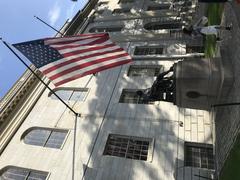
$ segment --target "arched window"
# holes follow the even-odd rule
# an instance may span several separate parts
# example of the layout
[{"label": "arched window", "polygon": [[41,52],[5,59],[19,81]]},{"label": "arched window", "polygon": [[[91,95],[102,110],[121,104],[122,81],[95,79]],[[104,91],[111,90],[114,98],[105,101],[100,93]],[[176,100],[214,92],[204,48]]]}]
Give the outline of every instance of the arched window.
[{"label": "arched window", "polygon": [[[84,101],[86,97],[88,92],[88,88],[80,88],[64,87],[58,87],[60,88],[55,88],[54,90],[55,92],[62,100],[67,101]],[[48,96],[49,96],[53,99],[57,99],[57,97],[53,94],[50,92]]]},{"label": "arched window", "polygon": [[123,27],[119,26],[115,26],[117,27],[94,27],[89,30],[90,33],[107,32],[120,32],[121,31]]},{"label": "arched window", "polygon": [[182,24],[179,22],[163,22],[165,23],[159,22],[152,22],[148,23],[144,25],[144,29],[149,30],[156,30],[171,29],[180,29],[182,28]]},{"label": "arched window", "polygon": [[123,4],[132,3],[136,0],[119,0],[118,4]]},{"label": "arched window", "polygon": [[148,6],[147,10],[150,11],[164,10],[166,10],[170,9],[170,6],[172,5],[168,4],[160,4],[162,5]]},{"label": "arched window", "polygon": [[67,135],[68,131],[68,130],[57,129],[45,128],[38,127],[34,127],[34,128],[29,129],[23,134],[23,138],[24,143],[32,145],[40,146],[44,147],[55,148],[60,149]]},{"label": "arched window", "polygon": [[113,14],[119,14],[130,13],[130,10],[132,9],[128,8],[117,8],[119,9],[114,9],[112,13]]},{"label": "arched window", "polygon": [[99,7],[109,4],[108,3],[107,1],[102,1],[104,2],[100,2],[96,5]]},{"label": "arched window", "polygon": [[0,179],[7,180],[41,180],[46,180],[48,176],[49,173],[47,172],[35,170],[12,166],[8,166],[4,168],[0,171]]}]

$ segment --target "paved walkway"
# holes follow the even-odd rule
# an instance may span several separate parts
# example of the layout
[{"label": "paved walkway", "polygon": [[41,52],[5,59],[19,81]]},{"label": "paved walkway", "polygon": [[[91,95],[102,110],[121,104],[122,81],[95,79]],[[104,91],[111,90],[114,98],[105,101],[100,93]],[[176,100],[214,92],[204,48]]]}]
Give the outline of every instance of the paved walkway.
[{"label": "paved walkway", "polygon": [[[229,32],[224,30],[221,34],[223,41],[219,44],[220,48],[220,53],[223,60],[227,65],[229,65],[233,74],[233,82],[231,87],[228,92],[222,95],[221,99],[222,103],[226,103],[239,102],[240,104],[240,5],[235,2],[225,3],[224,15],[222,21],[222,25],[226,25],[233,24],[233,29]],[[221,107],[216,108],[216,137],[217,137],[216,141],[217,157],[219,158],[217,164],[221,167],[223,164],[225,158],[235,139],[236,135],[239,131],[240,123],[240,105],[233,106],[229,106]]]}]

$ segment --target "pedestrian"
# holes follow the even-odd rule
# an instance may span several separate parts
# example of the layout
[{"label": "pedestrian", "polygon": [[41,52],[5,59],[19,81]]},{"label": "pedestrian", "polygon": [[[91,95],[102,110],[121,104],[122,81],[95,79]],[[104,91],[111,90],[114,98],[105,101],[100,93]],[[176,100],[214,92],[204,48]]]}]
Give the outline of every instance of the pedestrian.
[{"label": "pedestrian", "polygon": [[184,27],[183,29],[183,33],[194,37],[194,36],[201,35],[207,36],[208,35],[215,35],[218,40],[219,38],[219,32],[222,30],[226,30],[230,31],[232,29],[232,25],[227,26],[215,25],[210,25],[212,26],[197,27],[199,26],[194,27],[192,26],[188,28]]}]

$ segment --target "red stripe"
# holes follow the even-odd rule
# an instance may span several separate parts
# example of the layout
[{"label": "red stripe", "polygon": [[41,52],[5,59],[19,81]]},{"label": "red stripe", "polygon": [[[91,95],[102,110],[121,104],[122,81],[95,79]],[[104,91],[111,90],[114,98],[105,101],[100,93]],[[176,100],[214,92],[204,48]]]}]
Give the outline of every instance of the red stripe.
[{"label": "red stripe", "polygon": [[63,62],[53,66],[43,71],[44,74],[46,74],[50,72],[58,69],[59,68],[72,63],[75,63],[84,59],[90,58],[93,57],[102,55],[110,53],[118,52],[122,51],[122,48],[118,48],[118,49],[107,51],[95,53],[89,55],[76,58],[72,59],[68,61]]},{"label": "red stripe", "polygon": [[93,61],[88,62],[78,65],[75,66],[65,70],[54,75],[49,78],[52,80],[53,80],[65,75],[70,73],[81,69],[92,65],[107,61],[118,58],[126,56],[128,56],[128,53],[124,53],[122,54],[113,56],[105,58],[98,59]]},{"label": "red stripe", "polygon": [[121,61],[114,63],[104,66],[102,66],[92,70],[84,72],[84,73],[76,75],[70,78],[68,78],[57,83],[55,83],[55,86],[58,86],[68,82],[79,78],[90,74],[96,73],[103,70],[115,67],[121,65],[126,64],[131,62],[131,59],[127,60]]},{"label": "red stripe", "polygon": [[[79,43],[81,44],[77,44],[71,45],[72,44],[68,45],[68,44],[64,46],[58,47],[52,47],[55,49],[61,51],[59,50],[68,49],[84,46],[86,46],[90,45],[88,46],[92,45],[96,45],[102,47],[103,46],[110,45],[108,44],[104,45],[91,43],[85,44],[83,44]],[[112,42],[111,44],[113,44]]]},{"label": "red stripe", "polygon": [[[106,49],[107,48],[116,46],[114,44],[110,44],[110,45],[99,46],[86,49],[78,50],[77,50],[70,52],[62,54],[64,58],[65,57],[66,58],[71,56],[75,56],[75,55],[87,52],[96,51],[100,51],[100,53],[102,49]],[[121,49],[123,50],[122,47]]]},{"label": "red stripe", "polygon": [[58,42],[53,43],[49,43],[53,45],[58,45],[71,43],[76,41],[80,41],[88,39],[92,39],[97,37],[101,38],[102,37],[109,37],[109,35],[107,34],[88,34],[92,36],[88,36],[83,39],[71,40],[72,37],[79,37],[83,36],[83,37],[86,35],[85,34],[83,35],[71,36],[70,35],[68,40],[67,37],[53,38],[48,38],[44,40],[49,40],[62,39],[66,39],[66,40]]},{"label": "red stripe", "polygon": [[108,38],[110,37],[102,37],[98,39],[91,42],[87,44],[83,44],[83,46],[86,45],[84,46],[89,45],[97,45],[105,42],[110,39]]},{"label": "red stripe", "polygon": [[54,42],[46,42],[46,44],[51,45],[61,45],[68,44],[76,42],[80,41],[78,42],[84,41],[89,39],[104,38],[107,36],[97,36],[95,37],[88,37],[80,39],[71,39],[73,40],[69,39],[64,41]]},{"label": "red stripe", "polygon": [[75,37],[79,37],[83,36],[81,37],[88,36],[93,36],[91,37],[96,36],[98,36],[103,35],[101,36],[108,35],[108,33],[87,33],[85,34],[80,34],[67,36],[61,37],[57,37],[51,38],[53,37],[49,38],[45,38],[45,40],[56,39],[60,39],[67,38],[70,37],[68,38]]}]

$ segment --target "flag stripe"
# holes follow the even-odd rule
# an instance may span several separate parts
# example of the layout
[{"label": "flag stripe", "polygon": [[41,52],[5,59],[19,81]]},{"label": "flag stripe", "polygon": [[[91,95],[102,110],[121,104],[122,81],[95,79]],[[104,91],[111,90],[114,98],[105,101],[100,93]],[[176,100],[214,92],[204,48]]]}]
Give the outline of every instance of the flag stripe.
[{"label": "flag stripe", "polygon": [[85,36],[81,36],[77,35],[79,36],[66,37],[54,38],[46,39],[45,42],[46,45],[54,44],[59,43],[71,43],[71,41],[81,40],[82,39],[89,38],[104,37],[107,35],[105,34],[89,34]]},{"label": "flag stripe", "polygon": [[84,38],[77,38],[72,40],[66,41],[62,42],[64,41],[56,42],[51,42],[45,41],[45,44],[48,45],[57,45],[55,46],[60,45],[64,45],[72,43],[79,42],[77,41],[84,43],[84,41],[89,41],[93,39],[98,39],[103,37],[86,37]]},{"label": "flag stripe", "polygon": [[[57,70],[57,69],[69,64],[78,62],[78,61],[86,59],[84,60],[87,60],[89,58],[95,59],[99,57],[97,56],[108,54],[106,53],[111,53],[118,52],[123,49],[120,48],[116,49],[111,48],[111,50],[108,50],[110,48],[108,48],[107,51],[100,52],[94,53],[91,54],[86,56],[74,58],[76,57],[72,56],[73,58],[67,61],[61,61],[61,63],[59,63],[55,62],[47,65],[41,68],[43,73],[46,74],[52,71]],[[45,70],[42,69],[44,68]],[[115,46],[114,48],[116,48]]]},{"label": "flag stripe", "polygon": [[103,46],[95,47],[91,48],[82,50],[78,50],[71,52],[68,53],[64,53],[63,56],[67,58],[68,57],[76,55],[74,54],[80,54],[78,55],[85,56],[96,52],[100,52],[98,51],[102,52],[102,50],[113,47],[115,47],[122,50],[123,52],[123,49],[119,47],[112,45],[107,45]]},{"label": "flag stripe", "polygon": [[[91,66],[91,65],[95,65],[99,63],[105,62],[106,61],[111,62],[108,60],[115,60],[115,59],[128,56],[128,54],[126,53],[122,53],[124,54],[120,54],[113,56],[103,58],[86,62],[82,64],[76,65],[72,67],[68,67],[64,70],[60,72],[59,73],[59,69],[57,73],[58,74],[52,75],[52,76],[48,74],[49,77],[53,80],[59,77],[67,74],[80,69]],[[65,66],[64,67],[65,69]]]},{"label": "flag stripe", "polygon": [[111,64],[105,65],[107,66],[102,66],[92,70],[86,71],[84,73],[76,75],[71,77],[55,83],[53,83],[57,86],[59,86],[70,81],[74,80],[87,75],[96,73],[107,69],[115,67],[121,65],[126,64],[131,62],[131,59],[128,59],[128,60],[116,62]]},{"label": "flag stripe", "polygon": [[[99,40],[99,38],[90,38],[92,39],[88,39],[80,41],[69,42],[70,44],[73,43],[78,42],[82,44],[83,45],[87,45],[95,41],[95,40]],[[52,47],[57,48],[60,46],[64,46],[68,45],[64,43],[61,43],[57,44],[48,44]]]},{"label": "flag stripe", "polygon": [[[66,58],[67,54],[68,53],[70,52],[83,53],[85,49],[85,53],[86,52],[90,49],[91,50],[90,48],[94,48],[98,49],[97,48],[101,49],[101,47],[105,47],[110,46],[115,44],[108,42],[110,41],[107,41],[103,43],[98,45],[99,46],[79,46],[74,48],[70,48],[58,50],[62,55],[63,53]],[[57,47],[56,49],[58,49]]]},{"label": "flag stripe", "polygon": [[117,46],[111,46],[113,47],[110,47],[106,48],[100,50],[102,51],[92,51],[79,54],[74,55],[67,57],[62,58],[64,59],[60,59],[54,62],[48,64],[40,68],[43,70],[43,71],[51,67],[52,66],[53,66],[66,62],[71,61],[73,59],[80,57],[88,56],[95,53],[100,52],[111,51],[112,49],[112,51],[118,48],[121,48]]},{"label": "flag stripe", "polygon": [[104,45],[109,43],[113,44],[112,42],[108,40],[108,41],[105,42],[100,44],[88,45],[81,46],[81,41],[77,41],[72,43],[66,44],[54,45],[50,45],[50,46],[59,50],[61,50],[67,48],[81,47],[84,48],[91,47],[95,47],[102,44]]},{"label": "flag stripe", "polygon": [[123,61],[123,63],[126,61],[128,61],[128,58],[126,57],[118,57],[120,58],[109,60],[110,61],[99,62],[98,64],[94,64],[90,66],[87,66],[81,69],[70,72],[69,73],[58,77],[54,79],[51,79],[52,78],[48,76],[48,77],[55,82],[59,82],[60,81],[71,77],[72,76],[76,76],[74,75],[85,73],[83,72],[88,71],[94,69],[95,69],[101,66],[113,63],[120,61]]},{"label": "flag stripe", "polygon": [[120,47],[111,41],[107,33],[102,33],[100,34],[91,34],[79,35],[68,37],[56,38],[52,38],[42,39],[15,44],[13,46],[17,48],[20,51],[53,82],[57,86],[78,78],[89,74],[94,73],[113,67],[125,64],[131,62],[131,57]]},{"label": "flag stripe", "polygon": [[116,62],[120,62],[120,60],[123,64],[127,63],[124,61],[129,61],[127,60],[123,57],[119,58],[116,60],[118,61],[114,60],[107,61],[97,64],[95,64],[91,66],[86,67],[82,69],[77,70],[62,76],[59,76],[59,77],[55,79],[51,79],[51,77],[48,77],[55,83],[59,82],[65,79],[67,79],[73,76],[80,74],[82,74],[87,71],[93,70],[101,66],[105,66]]}]

